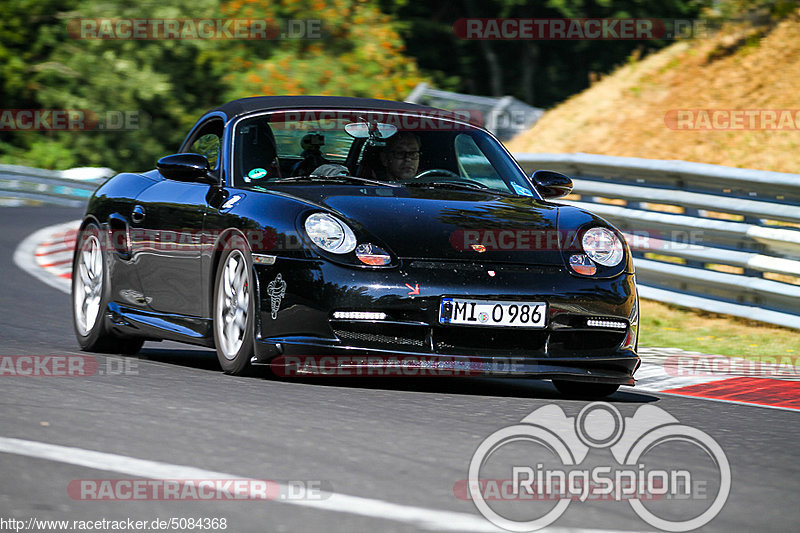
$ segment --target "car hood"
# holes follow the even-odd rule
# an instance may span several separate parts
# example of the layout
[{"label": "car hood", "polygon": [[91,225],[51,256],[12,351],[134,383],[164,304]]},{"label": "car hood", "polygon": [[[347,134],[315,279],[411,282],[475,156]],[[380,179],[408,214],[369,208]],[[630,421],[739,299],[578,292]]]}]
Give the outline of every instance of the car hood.
[{"label": "car hood", "polygon": [[298,187],[291,193],[337,213],[367,238],[372,237],[400,257],[431,259],[534,264],[563,265],[557,239],[558,207],[530,197],[515,197],[479,191],[459,191],[440,189],[415,189],[379,187],[333,187],[322,192],[317,188]]}]

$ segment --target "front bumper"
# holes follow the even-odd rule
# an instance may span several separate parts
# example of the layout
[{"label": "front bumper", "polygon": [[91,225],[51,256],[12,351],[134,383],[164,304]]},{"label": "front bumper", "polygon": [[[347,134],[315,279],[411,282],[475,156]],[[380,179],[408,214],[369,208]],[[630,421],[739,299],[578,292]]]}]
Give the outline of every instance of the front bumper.
[{"label": "front bumper", "polygon": [[[397,269],[375,270],[346,267],[323,261],[277,259],[273,265],[256,265],[259,304],[255,363],[267,364],[275,356],[369,355],[418,357],[437,361],[440,368],[452,365],[453,370],[470,370],[465,375],[554,378],[633,385],[633,373],[640,363],[636,351],[638,332],[638,304],[633,274],[624,273],[612,279],[588,279],[570,275],[563,266],[464,263],[405,259]],[[441,297],[453,297],[513,301],[543,301],[548,303],[546,326],[542,329],[502,328],[444,325],[438,323]],[[375,311],[387,314],[384,320],[334,320],[333,311]],[[587,326],[587,318],[623,320],[628,326],[624,330]],[[279,275],[285,285],[275,285]]]}]

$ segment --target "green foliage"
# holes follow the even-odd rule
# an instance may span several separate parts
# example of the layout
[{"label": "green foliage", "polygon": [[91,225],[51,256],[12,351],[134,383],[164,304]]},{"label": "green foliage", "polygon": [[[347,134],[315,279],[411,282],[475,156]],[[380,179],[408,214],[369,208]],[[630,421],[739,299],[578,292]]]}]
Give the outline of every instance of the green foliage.
[{"label": "green foliage", "polygon": [[[58,29],[62,24],[58,17],[60,13],[74,8],[78,0],[4,0],[0,5],[0,101],[3,109],[27,109],[41,107],[37,99],[36,66],[47,59],[59,43]],[[46,153],[52,140],[49,136],[26,132],[0,132],[0,160],[6,163],[52,161],[56,159]],[[53,144],[53,154],[65,155],[64,146]]]},{"label": "green foliage", "polygon": [[[534,105],[547,107],[587,87],[591,74],[606,73],[633,55],[664,47],[669,42],[621,41],[462,41],[454,36],[453,25],[457,19],[471,17],[562,18],[640,17],[692,19],[704,8],[730,13],[767,8],[773,16],[787,11],[788,0],[463,0],[447,3],[383,0],[170,0],[135,3],[124,0],[1,0],[0,5],[0,95],[4,109],[87,109],[107,125],[109,118],[127,112],[138,120],[127,128],[68,132],[0,132],[0,161],[58,168],[76,165],[100,165],[122,170],[152,169],[157,158],[175,150],[190,127],[203,112],[233,98],[262,94],[329,94],[404,99],[419,81],[430,81],[445,89],[474,94],[511,94]],[[320,22],[320,38],[259,40],[125,40],[75,39],[68,33],[68,21],[78,18],[175,18],[313,20]]]},{"label": "green foliage", "polygon": [[20,148],[1,142],[0,143],[0,163],[29,166],[39,168],[67,168],[80,166],[72,149],[56,140],[43,138],[39,138],[24,148]]},{"label": "green foliage", "polygon": [[339,0],[335,2],[324,2],[317,0],[278,0],[268,3],[255,0],[235,0],[222,5],[223,14],[232,18],[263,18],[275,20],[311,20],[319,22],[319,30],[312,33],[311,38],[290,40],[275,47],[271,54],[260,57],[249,41],[239,41],[228,51],[233,67],[224,77],[230,88],[227,94],[229,99],[262,94],[323,94],[391,99],[403,99],[422,79],[417,71],[415,60],[403,55],[404,44],[391,17],[381,12],[374,4],[357,0]]},{"label": "green foliage", "polygon": [[31,79],[35,72],[35,66],[47,58],[63,39],[58,38],[59,28],[63,25],[59,18],[59,14],[74,8],[79,0],[4,0],[0,5],[0,63],[0,96],[4,108],[24,108],[36,102],[36,86]]},{"label": "green foliage", "polygon": [[711,7],[708,12],[709,16],[724,19],[737,18],[755,15],[762,13],[766,13],[772,18],[776,20],[786,17],[798,8],[798,4],[797,0],[717,0]]},{"label": "green foliage", "polygon": [[[404,98],[420,80],[414,60],[403,55],[403,43],[390,18],[370,3],[356,0],[251,2],[207,0],[173,0],[168,3],[133,3],[123,0],[5,0],[0,5],[0,95],[5,109],[86,109],[106,127],[111,118],[127,113],[137,119],[120,130],[99,127],[88,131],[25,131],[0,133],[0,159],[6,162],[56,168],[78,165],[106,166],[121,170],[143,170],[153,168],[157,158],[175,151],[186,133],[202,113],[233,98],[258,94],[314,93]],[[77,39],[68,32],[68,21],[78,18],[151,19],[210,18],[322,19],[323,39],[241,40],[223,39],[147,40]]]},{"label": "green foliage", "polygon": [[405,24],[402,33],[411,55],[416,58],[423,73],[432,79],[454,81],[448,88],[460,92],[483,95],[512,95],[537,107],[549,107],[588,87],[591,75],[607,73],[626,61],[636,49],[644,53],[667,46],[672,41],[602,40],[491,40],[483,41],[459,39],[454,35],[453,23],[460,18],[498,18],[502,17],[532,19],[587,18],[659,18],[667,20],[696,18],[702,8],[713,4],[711,0],[465,0],[449,3],[397,2],[390,0],[381,0],[383,9]]}]

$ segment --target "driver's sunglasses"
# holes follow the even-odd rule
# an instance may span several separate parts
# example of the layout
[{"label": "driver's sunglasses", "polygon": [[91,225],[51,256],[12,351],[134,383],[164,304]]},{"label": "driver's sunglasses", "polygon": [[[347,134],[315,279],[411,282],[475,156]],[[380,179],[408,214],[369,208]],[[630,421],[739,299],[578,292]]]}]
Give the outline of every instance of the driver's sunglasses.
[{"label": "driver's sunglasses", "polygon": [[401,159],[408,159],[415,160],[419,159],[421,151],[417,150],[418,151],[391,151],[390,154],[392,158],[400,160]]}]

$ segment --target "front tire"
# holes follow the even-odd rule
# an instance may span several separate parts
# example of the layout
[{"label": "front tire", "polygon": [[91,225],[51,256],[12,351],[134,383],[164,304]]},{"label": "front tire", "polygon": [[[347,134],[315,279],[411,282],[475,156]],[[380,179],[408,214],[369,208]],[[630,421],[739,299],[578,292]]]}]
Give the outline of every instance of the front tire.
[{"label": "front tire", "polygon": [[603,398],[609,396],[618,390],[619,385],[603,383],[581,382],[571,381],[553,380],[553,384],[562,395],[569,398],[579,398],[592,399]]},{"label": "front tire", "polygon": [[215,281],[214,296],[213,331],[218,359],[224,372],[233,375],[245,375],[250,368],[250,361],[254,354],[254,325],[255,311],[251,254],[243,239],[235,237],[226,243],[218,267]]},{"label": "front tire", "polygon": [[119,337],[107,329],[104,317],[104,313],[110,300],[110,286],[107,272],[102,232],[96,224],[90,223],[79,233],[72,265],[72,275],[73,325],[78,343],[83,351],[135,355],[141,348],[145,340],[138,338]]}]

